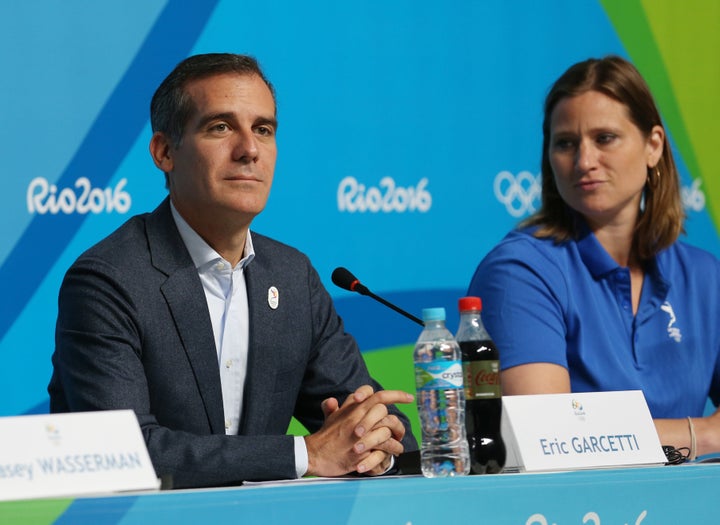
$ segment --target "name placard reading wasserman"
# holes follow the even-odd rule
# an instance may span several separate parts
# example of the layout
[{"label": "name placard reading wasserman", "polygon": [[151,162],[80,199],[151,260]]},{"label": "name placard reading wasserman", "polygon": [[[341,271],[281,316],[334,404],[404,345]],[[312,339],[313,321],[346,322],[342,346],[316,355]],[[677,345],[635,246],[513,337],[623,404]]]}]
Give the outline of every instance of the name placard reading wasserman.
[{"label": "name placard reading wasserman", "polygon": [[514,396],[503,397],[503,413],[502,432],[508,451],[506,471],[540,471],[619,466],[664,464],[665,457],[644,397],[641,391]]},{"label": "name placard reading wasserman", "polygon": [[0,500],[8,500],[107,493],[120,491],[157,489],[159,485],[134,413],[129,410],[7,417],[0,418]]}]

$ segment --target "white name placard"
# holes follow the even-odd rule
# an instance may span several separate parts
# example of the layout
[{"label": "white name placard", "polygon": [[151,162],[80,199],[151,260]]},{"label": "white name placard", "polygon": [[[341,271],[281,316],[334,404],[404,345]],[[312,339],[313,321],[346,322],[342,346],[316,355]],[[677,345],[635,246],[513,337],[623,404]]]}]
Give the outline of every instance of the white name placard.
[{"label": "white name placard", "polygon": [[663,465],[666,459],[643,394],[639,391],[509,396],[503,397],[502,435],[507,449],[506,472],[528,472],[639,465]]},{"label": "white name placard", "polygon": [[0,500],[10,500],[94,494],[134,490],[154,490],[160,487],[153,468],[134,412],[130,410],[114,411],[4,417],[0,419]]}]

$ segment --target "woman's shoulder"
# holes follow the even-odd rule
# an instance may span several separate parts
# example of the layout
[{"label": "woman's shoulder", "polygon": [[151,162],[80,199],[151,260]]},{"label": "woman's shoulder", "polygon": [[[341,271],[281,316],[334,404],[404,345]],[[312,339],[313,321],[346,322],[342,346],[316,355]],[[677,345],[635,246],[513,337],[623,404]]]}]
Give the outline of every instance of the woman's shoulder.
[{"label": "woman's shoulder", "polygon": [[705,249],[689,243],[685,241],[678,240],[667,249],[660,253],[659,256],[669,259],[688,260],[692,260],[711,265],[716,265],[720,264],[720,260],[716,255]]},{"label": "woman's shoulder", "polygon": [[558,242],[551,238],[535,236],[536,228],[531,227],[513,229],[496,245],[489,251],[484,260],[485,261],[504,260],[515,260],[529,264],[546,262],[547,263],[556,264],[568,257],[574,250],[574,241]]},{"label": "woman's shoulder", "polygon": [[698,275],[707,277],[708,272],[714,272],[720,275],[720,259],[707,250],[683,241],[677,241],[672,245],[658,254],[658,261],[661,267],[669,271],[684,271]]}]

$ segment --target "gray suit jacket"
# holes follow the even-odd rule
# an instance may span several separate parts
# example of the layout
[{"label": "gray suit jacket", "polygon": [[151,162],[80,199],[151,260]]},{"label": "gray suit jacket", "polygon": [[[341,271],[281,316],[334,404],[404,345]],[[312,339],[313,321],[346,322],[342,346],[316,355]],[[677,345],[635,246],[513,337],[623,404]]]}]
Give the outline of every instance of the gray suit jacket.
[{"label": "gray suit jacket", "polygon": [[[80,256],[67,273],[60,290],[53,375],[48,388],[51,412],[126,409],[135,410],[158,477],[172,475],[174,487],[223,485],[255,480],[295,477],[293,438],[284,434],[293,415],[312,432],[322,425],[321,401],[331,395],[341,400],[363,383],[381,387],[371,379],[353,337],[345,333],[328,294],[306,256],[294,249],[253,232],[256,256],[246,269],[250,325],[250,342],[242,419],[238,436],[226,436],[217,356],[205,295],[198,274],[175,225],[167,198],[154,212],[133,217],[110,236]],[[418,448],[406,418],[392,406],[406,427],[405,450]],[[279,290],[279,308],[269,308],[268,289],[273,285]]]}]

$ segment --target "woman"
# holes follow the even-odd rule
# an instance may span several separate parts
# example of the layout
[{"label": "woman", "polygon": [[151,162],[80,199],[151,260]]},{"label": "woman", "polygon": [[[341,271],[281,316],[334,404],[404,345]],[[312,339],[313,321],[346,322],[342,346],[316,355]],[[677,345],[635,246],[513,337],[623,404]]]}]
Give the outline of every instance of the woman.
[{"label": "woman", "polygon": [[711,254],[678,241],[684,219],[677,171],[660,117],[648,87],[636,69],[624,59],[613,56],[573,64],[554,84],[545,101],[542,160],[542,208],[494,248],[479,265],[468,292],[484,299],[483,319],[501,354],[503,394],[558,393],[642,389],[647,400],[663,445],[688,448],[690,457],[720,451],[720,414],[702,418],[708,395],[717,406],[720,399],[720,262]]}]

